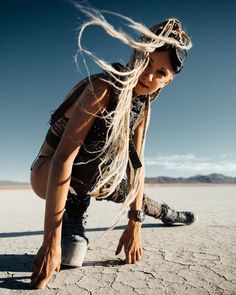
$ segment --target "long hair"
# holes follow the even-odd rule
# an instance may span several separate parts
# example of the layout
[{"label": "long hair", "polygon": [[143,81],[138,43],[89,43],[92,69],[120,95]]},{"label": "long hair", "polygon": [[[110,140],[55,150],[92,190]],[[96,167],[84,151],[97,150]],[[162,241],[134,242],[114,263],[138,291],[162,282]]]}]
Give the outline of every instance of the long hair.
[{"label": "long hair", "polygon": [[[120,221],[130,203],[135,199],[140,187],[140,177],[141,169],[134,169],[129,162],[130,114],[131,113],[133,89],[137,84],[139,76],[143,72],[149,61],[149,54],[159,48],[166,44],[184,50],[190,49],[192,45],[190,40],[182,29],[180,21],[174,18],[171,18],[155,26],[150,29],[140,23],[136,22],[125,16],[113,12],[103,11],[99,11],[93,8],[84,6],[80,4],[75,4],[77,8],[83,12],[89,17],[88,21],[82,24],[78,36],[78,52],[75,58],[77,62],[78,53],[84,53],[91,57],[112,79],[107,81],[113,88],[117,90],[117,105],[113,111],[103,116],[107,123],[109,136],[106,137],[106,141],[104,146],[100,152],[101,162],[99,166],[99,176],[94,186],[89,193],[94,196],[99,190],[99,197],[105,198],[113,193],[126,173],[127,164],[130,168],[130,176],[129,191],[125,201],[112,227]],[[91,52],[83,47],[81,42],[82,36],[86,28],[93,25],[101,26],[106,33],[134,49],[131,58],[125,70],[119,70],[96,56]],[[118,16],[126,21],[128,26],[140,34],[140,38],[136,40],[124,32],[116,29],[106,20],[103,14],[107,13]],[[143,159],[145,137],[150,115],[150,110],[149,99],[147,99],[145,110],[145,130],[143,136],[142,152],[139,156]],[[155,92],[152,96],[156,96]]]}]

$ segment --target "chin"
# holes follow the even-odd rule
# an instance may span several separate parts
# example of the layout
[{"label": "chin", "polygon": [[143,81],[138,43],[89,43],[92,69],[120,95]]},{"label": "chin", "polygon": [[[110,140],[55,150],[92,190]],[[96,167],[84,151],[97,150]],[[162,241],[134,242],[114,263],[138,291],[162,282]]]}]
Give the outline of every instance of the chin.
[{"label": "chin", "polygon": [[144,90],[138,89],[140,90],[134,89],[134,92],[136,96],[146,95],[150,93],[149,92]]}]

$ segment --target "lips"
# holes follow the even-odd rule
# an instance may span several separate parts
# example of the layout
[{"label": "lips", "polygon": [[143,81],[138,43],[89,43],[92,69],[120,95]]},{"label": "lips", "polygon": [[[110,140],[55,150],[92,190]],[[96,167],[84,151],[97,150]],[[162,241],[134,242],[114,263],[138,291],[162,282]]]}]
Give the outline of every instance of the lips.
[{"label": "lips", "polygon": [[141,82],[142,81],[138,81],[138,84],[142,87],[146,89],[149,89],[149,87]]}]

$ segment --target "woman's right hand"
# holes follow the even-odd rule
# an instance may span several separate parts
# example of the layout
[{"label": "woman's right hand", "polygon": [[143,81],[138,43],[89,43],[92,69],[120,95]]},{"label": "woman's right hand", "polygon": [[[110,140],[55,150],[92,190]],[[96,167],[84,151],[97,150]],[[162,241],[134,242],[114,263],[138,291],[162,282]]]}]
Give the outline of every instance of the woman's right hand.
[{"label": "woman's right hand", "polygon": [[55,246],[50,243],[43,243],[34,259],[32,267],[32,273],[33,271],[31,278],[30,288],[38,289],[42,289],[46,287],[47,284],[52,276],[54,272],[54,271],[59,272],[60,268],[61,260],[61,246]]}]

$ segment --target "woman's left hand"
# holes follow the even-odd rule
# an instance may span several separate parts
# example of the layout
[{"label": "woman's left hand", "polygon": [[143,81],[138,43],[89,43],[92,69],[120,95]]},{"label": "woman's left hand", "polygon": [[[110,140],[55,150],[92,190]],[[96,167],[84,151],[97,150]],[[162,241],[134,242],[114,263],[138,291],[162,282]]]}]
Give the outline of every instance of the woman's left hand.
[{"label": "woman's left hand", "polygon": [[123,246],[124,246],[124,250],[126,257],[126,263],[129,264],[135,263],[141,260],[141,255],[142,257],[143,253],[141,238],[141,223],[137,221],[130,219],[127,227],[123,233],[119,241],[119,243],[115,254],[118,255],[121,251]]}]

